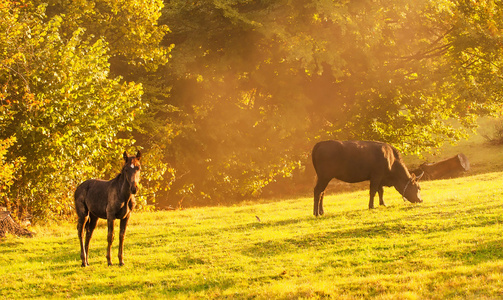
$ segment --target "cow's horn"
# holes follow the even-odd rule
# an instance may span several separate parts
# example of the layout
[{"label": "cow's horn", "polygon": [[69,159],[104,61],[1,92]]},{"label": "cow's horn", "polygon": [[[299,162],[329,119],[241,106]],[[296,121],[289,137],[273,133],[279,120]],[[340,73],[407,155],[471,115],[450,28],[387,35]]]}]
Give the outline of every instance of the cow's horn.
[{"label": "cow's horn", "polygon": [[420,175],[416,177],[416,180],[419,181],[422,177],[424,174],[424,170]]}]

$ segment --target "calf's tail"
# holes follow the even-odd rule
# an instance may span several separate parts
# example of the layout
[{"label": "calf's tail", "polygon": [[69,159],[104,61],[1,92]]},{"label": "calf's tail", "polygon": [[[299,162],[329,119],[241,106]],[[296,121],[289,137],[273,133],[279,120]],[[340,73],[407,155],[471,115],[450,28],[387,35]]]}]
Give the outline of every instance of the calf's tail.
[{"label": "calf's tail", "polygon": [[88,189],[88,182],[86,181],[78,186],[75,191],[74,194],[74,203],[77,214],[80,217],[84,216],[88,214],[88,210],[86,205],[85,203],[85,199],[87,195]]}]

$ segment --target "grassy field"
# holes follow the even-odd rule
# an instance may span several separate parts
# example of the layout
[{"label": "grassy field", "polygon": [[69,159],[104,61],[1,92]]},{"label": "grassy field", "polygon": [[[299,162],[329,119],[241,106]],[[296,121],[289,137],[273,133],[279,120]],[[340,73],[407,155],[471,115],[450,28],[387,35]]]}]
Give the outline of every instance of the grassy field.
[{"label": "grassy field", "polygon": [[[330,193],[325,200],[325,216],[316,219],[312,215],[312,198],[307,198],[249,203],[228,207],[201,208],[149,213],[136,213],[132,216],[126,238],[124,267],[106,265],[106,222],[100,221],[91,243],[89,267],[81,268],[75,223],[35,226],[35,238],[20,238],[10,235],[0,241],[0,298],[11,299],[44,298],[112,299],[120,298],[142,298],[196,299],[215,298],[299,299],[306,298],[363,299],[503,299],[503,147],[482,146],[472,141],[459,148],[447,149],[454,154],[462,149],[472,162],[474,170],[462,178],[424,182],[421,186],[424,203],[417,205],[405,203],[393,188],[384,188],[387,206],[368,211],[368,190],[339,194]],[[113,249],[113,262],[117,265],[118,224],[116,224],[116,238]],[[474,157],[478,149],[482,149],[483,155]]]},{"label": "grassy field", "polygon": [[[326,199],[326,215],[317,219],[312,216],[312,200],[308,198],[228,207],[190,209],[172,212],[136,213],[132,218],[126,239],[125,254],[126,265],[108,267],[105,258],[106,236],[105,222],[100,222],[91,245],[89,268],[81,268],[75,224],[63,224],[52,227],[36,227],[37,236],[31,239],[9,236],[0,243],[0,297],[8,299],[45,298],[64,298],[101,299],[122,297],[127,298],[305,298],[319,298],[356,299],[360,298],[395,299],[492,299],[503,298],[503,172],[496,172],[455,179],[422,183],[424,204],[416,205],[404,203],[398,193],[390,187],[384,191],[389,206],[369,211],[367,207],[367,191],[330,195]],[[116,257],[117,240],[112,248]]]}]

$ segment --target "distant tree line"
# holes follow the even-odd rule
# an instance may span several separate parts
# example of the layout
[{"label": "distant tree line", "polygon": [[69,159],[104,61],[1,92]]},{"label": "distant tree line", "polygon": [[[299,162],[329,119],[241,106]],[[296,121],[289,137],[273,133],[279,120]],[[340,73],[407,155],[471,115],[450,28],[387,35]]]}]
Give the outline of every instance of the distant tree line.
[{"label": "distant tree line", "polygon": [[416,154],[462,138],[475,127],[477,116],[501,114],[503,103],[503,2],[496,0],[344,0],[278,0],[138,1],[5,0],[0,6],[0,204],[21,215],[31,213],[36,218],[57,218],[73,214],[73,190],[86,178],[110,178],[119,171],[123,151],[143,150],[142,188],[138,200],[140,209],[150,209],[157,205],[181,206],[227,204],[260,195],[270,185],[291,184],[289,178],[302,176],[312,145],[323,139],[361,139],[387,141],[405,153]]}]

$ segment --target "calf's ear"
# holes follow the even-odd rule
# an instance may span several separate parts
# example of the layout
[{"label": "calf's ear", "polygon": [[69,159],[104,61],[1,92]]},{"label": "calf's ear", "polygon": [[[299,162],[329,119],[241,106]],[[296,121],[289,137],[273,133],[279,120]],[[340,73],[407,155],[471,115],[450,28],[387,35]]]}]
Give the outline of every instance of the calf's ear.
[{"label": "calf's ear", "polygon": [[128,155],[126,151],[124,151],[123,156],[124,159],[127,163],[128,157]]},{"label": "calf's ear", "polygon": [[136,157],[139,161],[141,158],[141,153],[138,149],[136,156]]}]

